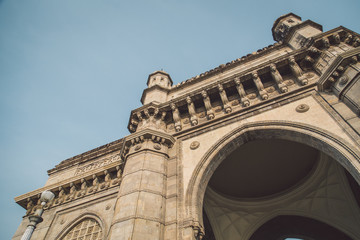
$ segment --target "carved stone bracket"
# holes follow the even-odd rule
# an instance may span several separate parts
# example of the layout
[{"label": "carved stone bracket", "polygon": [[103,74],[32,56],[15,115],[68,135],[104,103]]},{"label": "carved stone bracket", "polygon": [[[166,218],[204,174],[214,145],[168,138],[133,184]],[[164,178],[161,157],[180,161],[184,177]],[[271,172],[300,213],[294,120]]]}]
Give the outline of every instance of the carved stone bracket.
[{"label": "carved stone bracket", "polygon": [[308,81],[303,74],[303,72],[302,70],[295,60],[296,59],[292,56],[290,57],[289,58],[289,65],[291,70],[293,74],[302,85],[304,85],[308,84]]},{"label": "carved stone bracket", "polygon": [[250,102],[248,98],[246,97],[246,93],[242,84],[240,80],[240,77],[236,77],[234,80],[234,81],[236,85],[237,90],[240,97],[240,100],[243,106],[246,107],[250,106]]},{"label": "carved stone bracket", "polygon": [[146,106],[138,109],[132,112],[129,122],[128,129],[129,127],[130,132],[133,132],[147,128],[151,128],[165,131],[166,126],[164,122],[164,120],[166,116],[166,111],[160,111],[157,105],[153,104],[150,104]]},{"label": "carved stone bracket", "polygon": [[123,155],[124,160],[128,155],[141,150],[148,150],[157,151],[162,153],[167,154],[167,149],[172,147],[175,141],[175,140],[172,136],[162,132],[157,131],[150,129],[145,129],[126,137],[124,146]]},{"label": "carved stone bracket", "polygon": [[201,94],[203,98],[204,103],[206,110],[206,114],[208,118],[209,119],[213,119],[215,116],[213,111],[212,108],[211,104],[210,99],[206,91],[204,89],[201,93]]},{"label": "carved stone bracket", "polygon": [[262,100],[264,100],[268,99],[269,96],[268,95],[266,91],[265,90],[260,78],[257,73],[258,72],[252,72],[251,75],[252,78],[259,93]]},{"label": "carved stone bracket", "polygon": [[180,113],[177,107],[174,103],[171,103],[170,105],[172,112],[174,122],[175,126],[175,130],[177,131],[181,131],[182,127],[180,115]]},{"label": "carved stone bracket", "polygon": [[229,104],[228,98],[227,97],[226,92],[223,87],[223,85],[219,84],[218,83],[218,87],[219,93],[223,104],[223,108],[225,112],[225,113],[229,113],[233,110],[232,109]]},{"label": "carved stone bracket", "polygon": [[188,109],[190,116],[190,121],[193,126],[197,125],[198,123],[198,118],[197,118],[194,104],[189,96],[186,99],[188,105]]},{"label": "carved stone bracket", "polygon": [[271,74],[272,77],[275,81],[281,93],[284,93],[288,91],[288,89],[286,85],[283,81],[283,79],[278,70],[277,69],[275,64],[271,64],[270,66]]}]

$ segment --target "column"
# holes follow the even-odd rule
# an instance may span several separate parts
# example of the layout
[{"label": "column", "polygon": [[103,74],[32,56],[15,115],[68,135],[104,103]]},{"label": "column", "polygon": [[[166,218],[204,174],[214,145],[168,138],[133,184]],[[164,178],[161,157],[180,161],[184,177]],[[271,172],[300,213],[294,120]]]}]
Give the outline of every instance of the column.
[{"label": "column", "polygon": [[175,140],[171,136],[164,133],[149,129],[148,128],[128,136],[125,143],[129,150],[126,154],[126,161],[115,210],[109,235],[109,239],[114,240],[126,240],[130,239],[134,240],[153,239],[159,240],[164,238],[165,209],[166,209],[166,173],[168,157],[168,151],[172,146]]}]

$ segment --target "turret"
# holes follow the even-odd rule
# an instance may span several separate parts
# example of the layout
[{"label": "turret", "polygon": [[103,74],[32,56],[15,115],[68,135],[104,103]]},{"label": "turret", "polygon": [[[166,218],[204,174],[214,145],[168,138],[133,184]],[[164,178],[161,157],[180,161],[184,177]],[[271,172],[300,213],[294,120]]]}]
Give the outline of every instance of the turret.
[{"label": "turret", "polygon": [[144,90],[141,100],[141,101],[144,105],[152,102],[155,103],[162,103],[166,101],[167,101],[167,94],[173,83],[171,78],[169,74],[163,71],[157,71],[155,72],[150,74],[147,81],[148,88]]},{"label": "turret", "polygon": [[310,43],[312,37],[322,32],[322,26],[310,20],[302,21],[300,17],[292,13],[287,14],[282,16],[277,19],[274,23],[272,30],[273,37],[275,41],[280,42],[288,43],[293,49],[298,49],[303,47]]}]

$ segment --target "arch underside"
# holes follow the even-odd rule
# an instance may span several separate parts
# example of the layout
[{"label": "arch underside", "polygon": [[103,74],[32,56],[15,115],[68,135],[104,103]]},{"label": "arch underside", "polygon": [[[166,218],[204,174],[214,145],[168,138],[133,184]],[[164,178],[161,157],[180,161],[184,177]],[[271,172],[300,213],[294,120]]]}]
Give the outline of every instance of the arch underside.
[{"label": "arch underside", "polygon": [[284,215],[280,215],[270,220],[264,224],[258,229],[252,235],[249,240],[261,240],[265,239],[270,240],[281,240],[289,238],[297,238],[305,240],[351,240],[351,238],[342,232],[335,228],[329,225],[319,221],[307,217]]},{"label": "arch underside", "polygon": [[[360,233],[358,227],[360,223],[360,210],[348,184],[344,170],[341,166],[325,154],[320,154],[320,158],[318,164],[304,181],[281,193],[261,198],[248,198],[238,199],[220,194],[209,188],[208,188],[204,198],[204,208],[209,219],[212,229],[217,240],[248,239],[262,239],[260,238],[250,238],[256,231],[262,237],[265,231],[272,234],[267,239],[277,236],[286,236],[287,233],[291,233],[284,223],[284,228],[272,232],[266,229],[259,232],[265,223],[278,216],[286,216],[301,217],[320,222],[340,232],[345,236],[350,235],[355,239],[359,239]],[[303,226],[297,226],[291,225],[293,230],[297,230],[301,231]],[[350,238],[338,238],[341,239],[352,239]],[[299,220],[293,223],[298,224]],[[317,236],[321,236],[320,232]],[[273,238],[275,240],[279,238]]]},{"label": "arch underside", "polygon": [[[340,193],[335,191],[329,191],[329,187],[341,189],[341,185],[346,179],[342,166],[349,172],[358,183],[360,182],[359,169],[359,154],[357,150],[344,140],[325,131],[303,124],[296,124],[288,122],[259,122],[247,124],[237,129],[220,140],[206,153],[197,166],[188,186],[186,198],[187,214],[196,222],[203,227],[202,211],[204,207],[212,226],[215,219],[220,219],[221,212],[215,213],[208,209],[226,209],[222,221],[229,223],[239,221],[243,229],[235,231],[243,237],[239,239],[249,239],[252,233],[263,224],[273,218],[280,215],[290,215],[306,217],[323,222],[343,231],[348,235],[360,239],[360,234],[356,227],[360,224],[360,212],[349,187],[347,187],[348,192],[340,194],[345,199],[337,199]],[[310,146],[325,154],[321,154],[321,162],[315,171],[322,171],[323,178],[316,183],[312,183],[314,191],[310,191],[308,186],[308,197],[301,196],[296,191],[301,191],[296,189],[290,194],[290,198],[286,200],[285,194],[280,194],[284,202],[288,201],[287,208],[279,208],[270,204],[273,211],[260,211],[249,214],[249,202],[240,200],[228,199],[215,191],[208,188],[209,181],[215,171],[228,155],[241,146],[249,142],[262,139],[280,139],[296,142]],[[223,203],[237,206],[238,213],[232,209],[225,206],[216,206],[216,199]],[[328,182],[336,176],[338,183],[333,186]],[[352,220],[353,224],[344,223],[352,218],[344,216],[348,214],[353,216]],[[216,226],[214,230],[215,235],[219,235],[220,230]],[[344,214],[343,222],[335,219]],[[230,233],[229,227],[221,230],[225,233]],[[324,187],[316,189],[316,184],[322,184]],[[245,229],[246,224],[250,224],[254,227]],[[335,160],[323,160],[329,156]],[[335,196],[323,196],[328,192]],[[326,207],[320,210],[317,205]],[[297,195],[297,199],[288,200]],[[333,212],[334,207],[341,207]],[[268,205],[271,199],[266,199]],[[239,207],[239,201],[244,205]],[[302,197],[305,201],[299,201]],[[354,204],[349,205],[348,201]],[[327,173],[329,171],[333,174]]]}]

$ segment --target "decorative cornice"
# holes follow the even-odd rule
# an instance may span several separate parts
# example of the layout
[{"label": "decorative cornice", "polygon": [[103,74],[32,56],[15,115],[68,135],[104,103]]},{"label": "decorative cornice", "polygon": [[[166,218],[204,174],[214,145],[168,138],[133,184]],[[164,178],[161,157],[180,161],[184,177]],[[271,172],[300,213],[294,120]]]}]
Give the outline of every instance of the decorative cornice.
[{"label": "decorative cornice", "polygon": [[83,153],[67,159],[59,163],[61,164],[56,165],[55,168],[48,170],[48,175],[50,175],[54,173],[65,169],[75,165],[75,164],[79,164],[102,156],[108,154],[117,150],[121,150],[123,146],[124,139],[122,138],[96,148]]},{"label": "decorative cornice", "polygon": [[360,60],[360,47],[358,47],[338,55],[335,59],[322,75],[319,80],[318,83],[318,88],[320,91],[324,91],[330,88],[333,83],[338,79],[340,79],[340,77],[341,73],[345,71],[345,70],[351,63],[355,63]]},{"label": "decorative cornice", "polygon": [[[127,153],[128,153],[131,146],[133,146],[143,143],[141,142],[149,141],[149,140],[157,144],[167,146],[165,147],[171,148],[175,142],[175,138],[172,136],[163,132],[158,131],[151,129],[144,129],[140,131],[139,131],[128,136],[125,139],[123,154],[124,157]],[[160,150],[160,148],[155,145],[154,144],[154,149],[156,150]]]},{"label": "decorative cornice", "polygon": [[[30,198],[31,200],[36,202],[42,192],[46,190],[50,190],[55,193],[56,196],[59,197],[59,188],[66,189],[65,193],[68,194],[72,185],[75,185],[76,194],[83,190],[81,184],[85,181],[88,190],[94,185],[94,176],[99,179],[102,179],[102,183],[99,183],[99,187],[102,184],[109,182],[108,187],[113,187],[120,184],[122,178],[123,164],[122,160],[115,162],[111,163],[105,167],[95,169],[73,177],[69,178],[64,181],[59,182],[49,185],[43,187],[19,196],[14,198],[15,202],[16,202],[23,207],[26,208],[26,200]],[[88,195],[87,191],[86,194],[81,195],[81,197]],[[92,194],[98,191],[93,189]],[[74,197],[75,200],[80,197]]]}]

